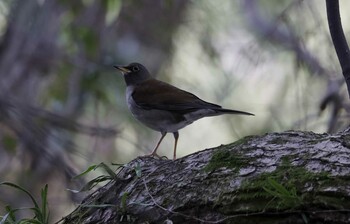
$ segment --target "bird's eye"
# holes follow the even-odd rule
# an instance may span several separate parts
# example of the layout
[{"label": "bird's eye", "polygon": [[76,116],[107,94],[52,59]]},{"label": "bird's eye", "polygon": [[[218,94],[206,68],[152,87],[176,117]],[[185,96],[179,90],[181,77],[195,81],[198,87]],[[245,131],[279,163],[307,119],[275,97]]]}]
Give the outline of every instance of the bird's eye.
[{"label": "bird's eye", "polygon": [[140,70],[138,66],[134,66],[133,68],[132,66],[132,71],[136,72]]}]

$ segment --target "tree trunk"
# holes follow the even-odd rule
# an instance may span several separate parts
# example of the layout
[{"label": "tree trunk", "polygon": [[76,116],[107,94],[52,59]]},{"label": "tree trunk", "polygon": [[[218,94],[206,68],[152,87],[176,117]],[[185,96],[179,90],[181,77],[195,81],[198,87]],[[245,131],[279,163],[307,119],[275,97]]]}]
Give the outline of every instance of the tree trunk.
[{"label": "tree trunk", "polygon": [[350,217],[350,175],[350,130],[335,135],[323,134],[316,134],[311,132],[291,131],[246,137],[234,143],[204,150],[176,160],[160,160],[148,157],[137,158],[124,166],[114,179],[87,197],[77,209],[63,219],[64,223],[161,223],[168,221],[178,223],[349,223]]}]

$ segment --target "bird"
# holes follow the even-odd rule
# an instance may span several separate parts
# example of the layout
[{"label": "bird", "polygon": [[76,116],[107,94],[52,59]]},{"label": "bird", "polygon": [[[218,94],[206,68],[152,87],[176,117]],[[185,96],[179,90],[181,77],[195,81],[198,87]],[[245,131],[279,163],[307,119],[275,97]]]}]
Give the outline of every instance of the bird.
[{"label": "bird", "polygon": [[145,156],[152,156],[161,157],[157,154],[157,150],[167,133],[173,133],[175,141],[173,150],[173,160],[176,160],[176,152],[179,135],[179,130],[183,128],[197,120],[205,117],[216,116],[224,114],[234,114],[255,116],[252,113],[241,111],[222,108],[221,106],[203,100],[191,93],[159,80],[153,78],[145,66],[135,62],[128,65],[116,65],[115,68],[119,70],[124,77],[126,85],[126,99],[127,105],[133,116],[144,125],[152,129],[161,133],[161,137],[152,152]]}]

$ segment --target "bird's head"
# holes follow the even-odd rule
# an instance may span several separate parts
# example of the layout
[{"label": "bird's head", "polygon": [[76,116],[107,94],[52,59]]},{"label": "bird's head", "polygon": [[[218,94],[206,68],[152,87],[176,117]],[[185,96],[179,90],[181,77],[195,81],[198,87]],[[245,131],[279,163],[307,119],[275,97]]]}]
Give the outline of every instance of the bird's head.
[{"label": "bird's head", "polygon": [[151,78],[151,76],[147,69],[141,64],[139,63],[132,63],[126,66],[113,66],[117,69],[121,71],[124,76],[125,81],[127,85],[135,85],[142,82],[147,80]]}]

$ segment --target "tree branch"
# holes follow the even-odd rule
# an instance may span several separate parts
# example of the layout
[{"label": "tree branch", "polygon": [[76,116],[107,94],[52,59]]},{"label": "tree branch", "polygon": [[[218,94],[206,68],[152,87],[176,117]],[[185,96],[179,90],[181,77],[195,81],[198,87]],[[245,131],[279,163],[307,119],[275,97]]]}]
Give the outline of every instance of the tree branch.
[{"label": "tree branch", "polygon": [[337,0],[326,0],[327,15],[329,28],[332,39],[342,70],[344,78],[346,82],[349,95],[350,97],[350,56],[349,47],[346,40],[343,30],[339,11],[339,1]]},{"label": "tree branch", "polygon": [[317,134],[309,132],[293,131],[246,137],[232,144],[206,150],[175,160],[159,160],[148,157],[140,157],[127,164],[117,173],[117,177],[87,197],[76,210],[61,220],[64,224],[73,223],[119,223],[123,222],[136,223],[163,223],[170,219],[173,223],[255,223],[259,219],[268,223],[331,223],[346,223],[350,216],[350,193],[347,189],[349,185],[350,157],[349,130],[334,135]]}]

